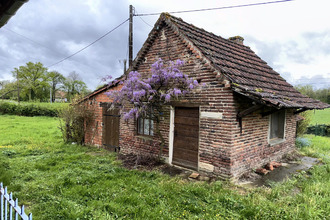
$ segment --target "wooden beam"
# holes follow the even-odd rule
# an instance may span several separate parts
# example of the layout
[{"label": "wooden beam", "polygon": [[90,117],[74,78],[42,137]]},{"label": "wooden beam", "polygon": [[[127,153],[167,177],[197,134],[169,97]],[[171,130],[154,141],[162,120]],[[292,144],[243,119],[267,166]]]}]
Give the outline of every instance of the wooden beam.
[{"label": "wooden beam", "polygon": [[262,117],[265,117],[269,115],[277,112],[283,110],[281,109],[276,109],[266,112],[262,113]]},{"label": "wooden beam", "polygon": [[298,114],[305,111],[309,110],[310,109],[303,108],[301,109],[300,109],[294,112],[294,115]]},{"label": "wooden beam", "polygon": [[133,15],[134,17],[133,7],[131,4],[129,7],[129,68],[131,69],[133,62]]},{"label": "wooden beam", "polygon": [[242,119],[243,117],[248,115],[259,109],[263,107],[263,105],[253,105],[253,106],[238,113],[237,115],[237,119],[239,123],[240,131],[241,135],[242,133]]},{"label": "wooden beam", "polygon": [[202,106],[209,105],[209,102],[205,102],[201,101],[201,102],[183,101],[171,101],[169,104],[176,107],[197,107]]},{"label": "wooden beam", "polygon": [[241,118],[248,115],[257,110],[258,110],[264,106],[261,105],[255,105],[238,113],[237,116],[239,118]]},{"label": "wooden beam", "polygon": [[101,107],[109,107],[110,109],[112,102],[100,102],[99,105]]}]

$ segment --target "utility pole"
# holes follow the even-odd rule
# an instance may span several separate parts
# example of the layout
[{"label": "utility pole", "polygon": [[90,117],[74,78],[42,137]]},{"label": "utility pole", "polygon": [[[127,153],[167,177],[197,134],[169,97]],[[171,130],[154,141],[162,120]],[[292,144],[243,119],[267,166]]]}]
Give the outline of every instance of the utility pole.
[{"label": "utility pole", "polygon": [[129,15],[130,13],[129,18],[129,68],[133,67],[132,66],[133,56],[133,11],[134,9],[132,5],[130,5],[129,8]]},{"label": "utility pole", "polygon": [[124,66],[124,74],[126,74],[127,68],[126,69],[127,60],[125,59],[123,60]]},{"label": "utility pole", "polygon": [[17,91],[18,97],[18,105],[20,102],[20,94],[19,81],[19,73],[20,72],[16,71],[17,75],[17,89],[18,93]]},{"label": "utility pole", "polygon": [[52,103],[52,88],[50,86],[50,103]]}]

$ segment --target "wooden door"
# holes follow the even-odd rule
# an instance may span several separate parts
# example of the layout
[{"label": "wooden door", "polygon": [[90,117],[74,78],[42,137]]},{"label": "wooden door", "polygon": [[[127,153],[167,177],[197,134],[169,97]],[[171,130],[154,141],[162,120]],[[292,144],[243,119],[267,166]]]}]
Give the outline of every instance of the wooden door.
[{"label": "wooden door", "polygon": [[199,108],[179,107],[175,107],[174,131],[173,156],[172,160],[173,164],[197,170],[198,168],[198,156],[199,134]]},{"label": "wooden door", "polygon": [[105,106],[103,108],[103,146],[104,146],[110,150],[117,151],[119,151],[119,124],[120,120],[119,109],[113,109],[109,110],[109,107]]}]

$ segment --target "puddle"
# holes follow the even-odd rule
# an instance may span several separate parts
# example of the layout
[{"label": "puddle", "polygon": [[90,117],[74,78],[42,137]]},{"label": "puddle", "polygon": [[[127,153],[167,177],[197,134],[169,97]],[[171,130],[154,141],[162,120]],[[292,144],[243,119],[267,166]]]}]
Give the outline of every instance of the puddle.
[{"label": "puddle", "polygon": [[270,187],[270,182],[282,182],[292,176],[292,174],[298,173],[302,171],[305,171],[309,169],[313,166],[320,163],[320,162],[317,158],[307,157],[302,157],[300,161],[296,162],[286,163],[282,163],[281,167],[275,169],[264,176],[261,176],[255,173],[256,177],[251,180],[250,180],[239,182],[239,185],[250,187],[256,187],[265,186]]}]

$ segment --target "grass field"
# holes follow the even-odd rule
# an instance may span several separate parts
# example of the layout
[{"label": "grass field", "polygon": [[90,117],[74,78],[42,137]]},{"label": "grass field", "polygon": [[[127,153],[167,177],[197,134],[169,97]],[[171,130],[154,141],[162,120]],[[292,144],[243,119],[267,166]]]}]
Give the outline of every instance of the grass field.
[{"label": "grass field", "polygon": [[273,188],[243,189],[226,182],[218,181],[212,183],[198,182],[192,182],[176,177],[171,177],[156,171],[125,170],[116,159],[115,154],[101,149],[62,143],[60,132],[57,128],[58,122],[57,118],[43,117],[25,117],[2,115],[0,119],[0,181],[4,181],[10,191],[14,191],[14,197],[18,197],[21,204],[25,204],[27,212],[32,212],[34,219],[162,219],[329,219],[330,190],[330,138],[309,136],[313,144],[312,146],[301,150],[304,154],[320,157],[325,165],[313,167],[310,171],[297,174],[293,179],[281,184],[274,184]]},{"label": "grass field", "polygon": [[319,124],[330,124],[330,108],[322,110],[315,110],[315,114],[314,111],[311,111],[311,117],[312,119],[310,124],[312,125]]}]

